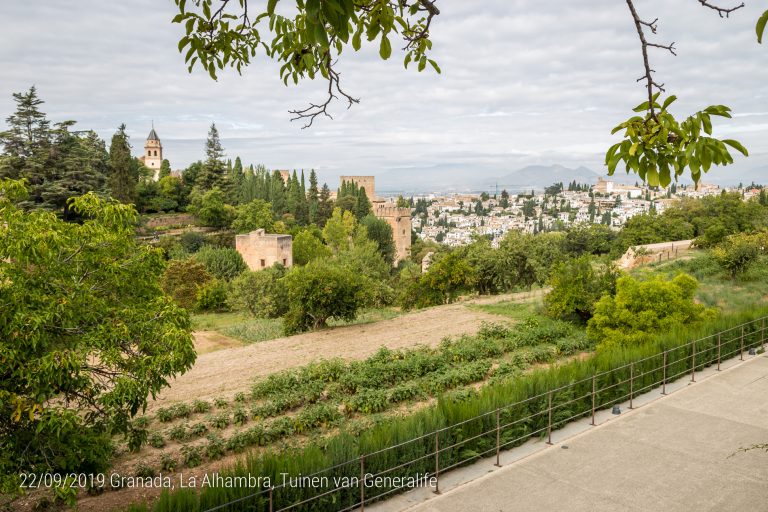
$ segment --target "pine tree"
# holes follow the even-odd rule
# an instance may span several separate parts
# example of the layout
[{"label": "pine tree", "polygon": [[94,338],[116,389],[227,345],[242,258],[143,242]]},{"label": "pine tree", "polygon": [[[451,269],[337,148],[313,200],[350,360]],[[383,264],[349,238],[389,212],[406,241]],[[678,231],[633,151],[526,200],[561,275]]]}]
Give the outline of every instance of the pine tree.
[{"label": "pine tree", "polygon": [[219,133],[214,123],[212,123],[208,135],[205,146],[206,159],[203,164],[201,171],[197,178],[196,185],[204,192],[212,189],[217,186],[223,189],[225,188],[225,175],[226,169],[225,164],[222,159],[224,154],[220,139]]},{"label": "pine tree", "polygon": [[109,186],[112,197],[124,203],[134,203],[136,199],[136,187],[138,180],[137,170],[131,152],[131,146],[129,141],[129,137],[125,131],[125,124],[121,124],[111,140],[109,152]]}]

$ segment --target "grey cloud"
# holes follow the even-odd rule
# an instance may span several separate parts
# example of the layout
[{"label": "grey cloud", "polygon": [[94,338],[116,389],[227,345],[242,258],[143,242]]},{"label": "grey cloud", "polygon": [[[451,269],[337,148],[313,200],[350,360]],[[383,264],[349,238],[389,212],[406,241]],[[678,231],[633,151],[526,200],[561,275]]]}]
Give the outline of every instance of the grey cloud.
[{"label": "grey cloud", "polygon": [[[209,123],[217,122],[228,155],[278,168],[316,168],[330,184],[338,174],[365,172],[409,178],[397,169],[446,168],[446,181],[455,182],[459,174],[469,181],[479,172],[503,174],[521,165],[556,163],[602,169],[602,153],[615,139],[609,129],[630,115],[630,109],[643,100],[644,90],[634,81],[642,72],[639,47],[625,3],[590,0],[486,0],[479,2],[440,0],[442,15],[434,22],[434,54],[444,73],[406,71],[398,55],[382,63],[374,46],[343,54],[339,64],[346,90],[362,99],[360,104],[347,111],[341,103],[334,106],[334,121],[322,120],[309,131],[289,119],[288,110],[322,98],[325,84],[318,82],[285,87],[277,76],[278,65],[260,58],[240,76],[229,70],[215,83],[199,70],[189,75],[175,46],[182,28],[169,24],[175,8],[171,1],[143,0],[116,2],[50,0],[8,3],[0,20],[0,69],[0,117],[12,111],[11,94],[37,84],[52,120],[77,119],[81,127],[92,128],[107,139],[121,122],[126,122],[136,150],[140,148],[153,119],[173,166],[179,169],[200,158]],[[735,176],[768,164],[768,125],[762,121],[768,89],[768,47],[755,44],[753,26],[762,6],[756,1],[726,20],[688,0],[647,0],[637,6],[644,18],[660,17],[658,41],[677,41],[678,58],[654,51],[651,62],[669,91],[681,97],[672,110],[681,116],[713,103],[724,103],[734,108],[734,119],[715,122],[719,134],[737,134],[754,156],[739,160],[728,172]]]}]

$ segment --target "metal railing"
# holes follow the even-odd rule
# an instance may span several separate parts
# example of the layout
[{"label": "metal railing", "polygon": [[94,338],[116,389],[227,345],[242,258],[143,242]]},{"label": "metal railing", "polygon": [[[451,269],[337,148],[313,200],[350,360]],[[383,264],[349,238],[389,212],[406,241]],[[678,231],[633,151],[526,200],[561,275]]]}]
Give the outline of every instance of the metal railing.
[{"label": "metal railing", "polygon": [[[334,484],[330,485],[296,485],[296,481],[288,481],[204,510],[210,512],[225,510],[262,510],[266,512],[282,512],[299,509],[350,511],[356,509],[364,510],[365,505],[413,486],[406,480],[432,474],[435,492],[440,493],[440,475],[451,469],[495,454],[495,466],[501,466],[500,451],[520,445],[536,436],[545,437],[548,444],[552,444],[552,432],[577,418],[591,417],[590,425],[596,425],[596,412],[628,400],[630,409],[635,408],[634,398],[655,388],[661,388],[661,395],[667,394],[667,385],[685,375],[690,374],[690,381],[695,382],[696,372],[714,365],[719,372],[722,362],[737,355],[743,361],[745,351],[765,344],[766,316],[628,363],[546,391],[475,416],[363,455],[301,477],[301,482]],[[374,486],[368,484],[388,475],[397,477],[406,484]],[[323,500],[328,500],[327,507],[323,507]],[[401,452],[412,453],[410,457]]]}]

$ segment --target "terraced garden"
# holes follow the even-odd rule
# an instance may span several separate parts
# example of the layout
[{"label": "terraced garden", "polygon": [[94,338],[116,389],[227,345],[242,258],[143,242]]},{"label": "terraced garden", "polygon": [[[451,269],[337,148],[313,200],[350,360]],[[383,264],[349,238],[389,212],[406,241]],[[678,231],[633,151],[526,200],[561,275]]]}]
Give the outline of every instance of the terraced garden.
[{"label": "terraced garden", "polygon": [[239,392],[231,399],[195,400],[157,409],[154,414],[135,419],[135,427],[146,430],[146,446],[132,453],[127,445],[122,447],[123,454],[117,464],[123,474],[142,476],[173,472],[183,468],[193,468],[254,447],[265,447],[279,443],[293,446],[320,441],[330,433],[341,431],[356,434],[391,416],[406,414],[433,402],[436,396],[446,393],[455,399],[472,396],[486,383],[496,382],[518,376],[533,366],[549,363],[591,349],[590,345],[582,331],[566,323],[534,316],[512,327],[499,324],[485,324],[476,335],[443,340],[439,346],[396,350],[382,348],[368,359],[357,361],[330,359],[279,372],[254,382],[250,392]]}]

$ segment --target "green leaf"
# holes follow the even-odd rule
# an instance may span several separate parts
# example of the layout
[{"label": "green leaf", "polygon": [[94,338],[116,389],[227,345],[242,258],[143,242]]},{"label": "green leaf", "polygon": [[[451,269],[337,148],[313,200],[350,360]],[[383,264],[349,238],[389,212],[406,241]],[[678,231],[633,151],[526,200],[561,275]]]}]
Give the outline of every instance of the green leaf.
[{"label": "green leaf", "polygon": [[352,45],[355,51],[359,51],[361,47],[361,32],[359,29],[353,36],[352,41]]},{"label": "green leaf", "polygon": [[649,103],[650,102],[646,101],[637,106],[632,110],[635,112],[641,112],[649,110]]},{"label": "green leaf", "polygon": [[723,139],[722,141],[723,143],[728,145],[740,152],[745,156],[749,156],[747,150],[742,144],[735,140],[729,139]]},{"label": "green leaf", "polygon": [[390,41],[386,35],[382,35],[379,52],[382,59],[387,60],[391,56],[392,50]]},{"label": "green leaf", "polygon": [[758,43],[762,44],[762,38],[764,34],[765,29],[768,22],[768,9],[759,18],[756,26],[756,30]]},{"label": "green leaf", "polygon": [[655,167],[649,167],[646,175],[647,181],[650,186],[659,186],[660,182],[659,177],[659,173]]},{"label": "green leaf", "polygon": [[267,12],[270,16],[274,15],[275,10],[276,6],[278,0],[269,0],[267,6]]},{"label": "green leaf", "polygon": [[662,105],[662,110],[666,110],[671,103],[672,103],[678,98],[674,95],[672,95],[665,99],[665,100]]},{"label": "green leaf", "polygon": [[428,61],[438,74],[441,74],[441,70],[436,61],[432,60],[433,59],[428,59]]},{"label": "green leaf", "polygon": [[636,142],[634,143],[633,143],[629,150],[628,154],[632,156],[633,156],[636,154],[639,144],[640,143]]}]

